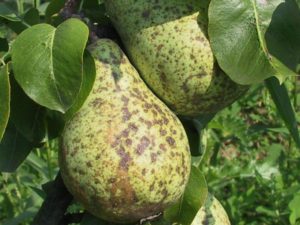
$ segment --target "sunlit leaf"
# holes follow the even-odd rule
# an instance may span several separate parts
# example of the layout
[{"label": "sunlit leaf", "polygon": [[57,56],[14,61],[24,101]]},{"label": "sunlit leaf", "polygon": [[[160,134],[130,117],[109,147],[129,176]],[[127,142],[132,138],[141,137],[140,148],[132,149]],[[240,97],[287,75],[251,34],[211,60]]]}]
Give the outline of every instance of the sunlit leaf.
[{"label": "sunlit leaf", "polygon": [[295,224],[296,225],[296,221],[299,221],[300,219],[300,206],[299,208],[300,202],[300,192],[296,193],[295,193],[294,197],[290,202],[288,206],[291,211],[291,213],[289,219],[291,224]]},{"label": "sunlit leaf", "polygon": [[0,17],[1,17],[7,20],[12,21],[21,21],[21,19],[16,15],[15,11],[10,8],[7,4],[7,3],[0,2]]},{"label": "sunlit leaf", "polygon": [[8,65],[4,65],[6,66],[0,68],[0,104],[1,102],[0,110],[0,143],[5,131],[8,122],[10,111],[10,86],[8,69]]},{"label": "sunlit leaf", "polygon": [[300,147],[300,139],[297,122],[294,110],[291,103],[286,86],[284,84],[280,85],[278,80],[275,78],[268,78],[265,83],[268,89],[275,104],[280,115],[285,123],[298,147]]},{"label": "sunlit leaf", "polygon": [[57,29],[47,24],[42,24],[36,25],[26,30],[18,36],[13,45],[12,50],[12,60],[15,77],[18,82],[27,95],[39,104],[48,108],[62,112],[66,111],[70,108],[79,92],[81,86],[83,70],[83,54],[88,36],[88,28],[84,23],[77,19],[69,19],[60,25]]},{"label": "sunlit leaf", "polygon": [[179,223],[183,225],[189,225],[194,219],[198,211],[204,203],[206,199],[208,193],[207,186],[205,179],[203,175],[196,167],[192,166],[190,177],[184,193],[180,200],[174,205],[165,210],[164,214],[164,218],[168,221],[175,222]]},{"label": "sunlit leaf", "polygon": [[[209,34],[213,51],[222,69],[236,82],[242,84],[251,84],[261,82],[265,79],[275,75],[282,82],[286,77],[296,75],[295,61],[300,61],[300,53],[299,49],[300,35],[300,12],[298,8],[292,1],[274,0],[270,1],[248,0],[244,1],[240,0],[234,0],[230,1],[222,0],[212,0],[209,9]],[[293,56],[293,60],[288,63],[286,62]]]},{"label": "sunlit leaf", "polygon": [[95,63],[93,58],[90,53],[87,50],[84,55],[83,75],[83,78],[81,88],[79,93],[75,101],[75,102],[70,109],[66,112],[65,116],[65,120],[67,120],[71,118],[81,107],[85,101],[89,94],[92,89],[95,80],[96,72]]}]

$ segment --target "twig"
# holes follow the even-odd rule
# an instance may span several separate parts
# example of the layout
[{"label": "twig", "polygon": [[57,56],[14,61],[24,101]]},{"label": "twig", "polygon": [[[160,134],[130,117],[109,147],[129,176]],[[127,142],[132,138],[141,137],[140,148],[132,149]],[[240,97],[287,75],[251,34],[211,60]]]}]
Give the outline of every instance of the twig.
[{"label": "twig", "polygon": [[72,15],[76,13],[77,8],[78,0],[68,0],[65,4],[64,6],[59,13],[60,16],[65,20],[72,17]]},{"label": "twig", "polygon": [[90,32],[89,31],[89,36],[90,44],[99,38],[105,38],[112,39],[117,41],[121,41],[120,40],[118,36],[117,33],[111,24],[105,24],[97,25],[93,24],[90,20],[86,19],[84,14],[80,9],[82,6],[79,7],[79,12],[77,8],[77,6],[82,3],[81,1],[77,0],[68,0],[60,11],[59,16],[64,20],[66,20],[70,18],[77,18],[81,20],[86,23],[89,28]]},{"label": "twig", "polygon": [[66,188],[61,177],[60,173],[59,172],[56,178],[52,184],[48,187],[46,189],[47,196],[38,212],[33,221],[32,225],[62,225],[61,221],[65,219],[63,218],[67,208],[71,202],[73,198]]}]

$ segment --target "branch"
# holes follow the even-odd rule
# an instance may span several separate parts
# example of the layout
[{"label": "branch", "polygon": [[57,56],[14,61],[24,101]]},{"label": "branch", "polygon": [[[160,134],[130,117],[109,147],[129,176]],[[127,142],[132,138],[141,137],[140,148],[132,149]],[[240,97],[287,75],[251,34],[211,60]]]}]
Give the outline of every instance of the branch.
[{"label": "branch", "polygon": [[60,16],[65,20],[72,17],[72,15],[76,13],[77,8],[78,0],[68,0],[65,4],[64,6],[59,13]]},{"label": "branch", "polygon": [[45,188],[46,190],[47,196],[42,205],[42,206],[35,217],[33,221],[32,225],[59,225],[63,224],[60,222],[64,219],[64,215],[65,213],[67,208],[71,202],[73,198],[71,194],[70,194],[65,186],[61,177],[60,173],[60,171],[54,181],[49,185],[51,186]]}]

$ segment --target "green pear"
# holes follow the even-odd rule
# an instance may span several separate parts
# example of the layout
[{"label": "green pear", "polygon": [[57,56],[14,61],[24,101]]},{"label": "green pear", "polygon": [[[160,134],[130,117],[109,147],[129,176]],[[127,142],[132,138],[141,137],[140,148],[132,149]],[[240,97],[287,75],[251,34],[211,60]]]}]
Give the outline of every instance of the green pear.
[{"label": "green pear", "polygon": [[202,5],[204,1],[198,0],[129,0],[124,1],[116,0],[104,0],[107,12],[122,40],[129,56],[132,62],[148,85],[172,110],[178,114],[189,116],[196,116],[202,114],[214,113],[227,106],[233,102],[244,93],[247,88],[236,84],[218,68],[213,55],[207,35],[207,17],[206,8]]},{"label": "green pear", "polygon": [[226,212],[221,204],[213,195],[209,194],[208,194],[207,198],[203,206],[201,207],[191,225],[204,225],[202,224],[211,225],[230,225],[230,222]]},{"label": "green pear", "polygon": [[100,39],[88,48],[95,60],[96,68],[96,79],[90,94],[82,107],[74,117],[67,123],[62,136],[61,147],[59,154],[59,161],[62,177],[68,189],[81,204],[92,214],[105,220],[120,223],[136,222],[143,218],[154,215],[162,211],[168,206],[178,200],[183,193],[189,177],[191,160],[189,149],[188,140],[183,127],[178,119],[147,87],[118,45],[109,39]]}]

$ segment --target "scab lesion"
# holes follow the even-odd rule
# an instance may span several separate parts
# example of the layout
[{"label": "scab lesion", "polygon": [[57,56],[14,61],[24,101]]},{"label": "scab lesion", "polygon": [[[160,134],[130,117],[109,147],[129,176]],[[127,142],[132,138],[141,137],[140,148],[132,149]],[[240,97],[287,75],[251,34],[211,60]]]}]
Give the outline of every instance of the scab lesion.
[{"label": "scab lesion", "polygon": [[166,138],[167,143],[171,146],[175,146],[176,142],[172,137],[169,136],[167,137]]},{"label": "scab lesion", "polygon": [[92,164],[92,163],[93,162],[90,161],[86,162],[87,167],[89,168],[93,167]]}]

